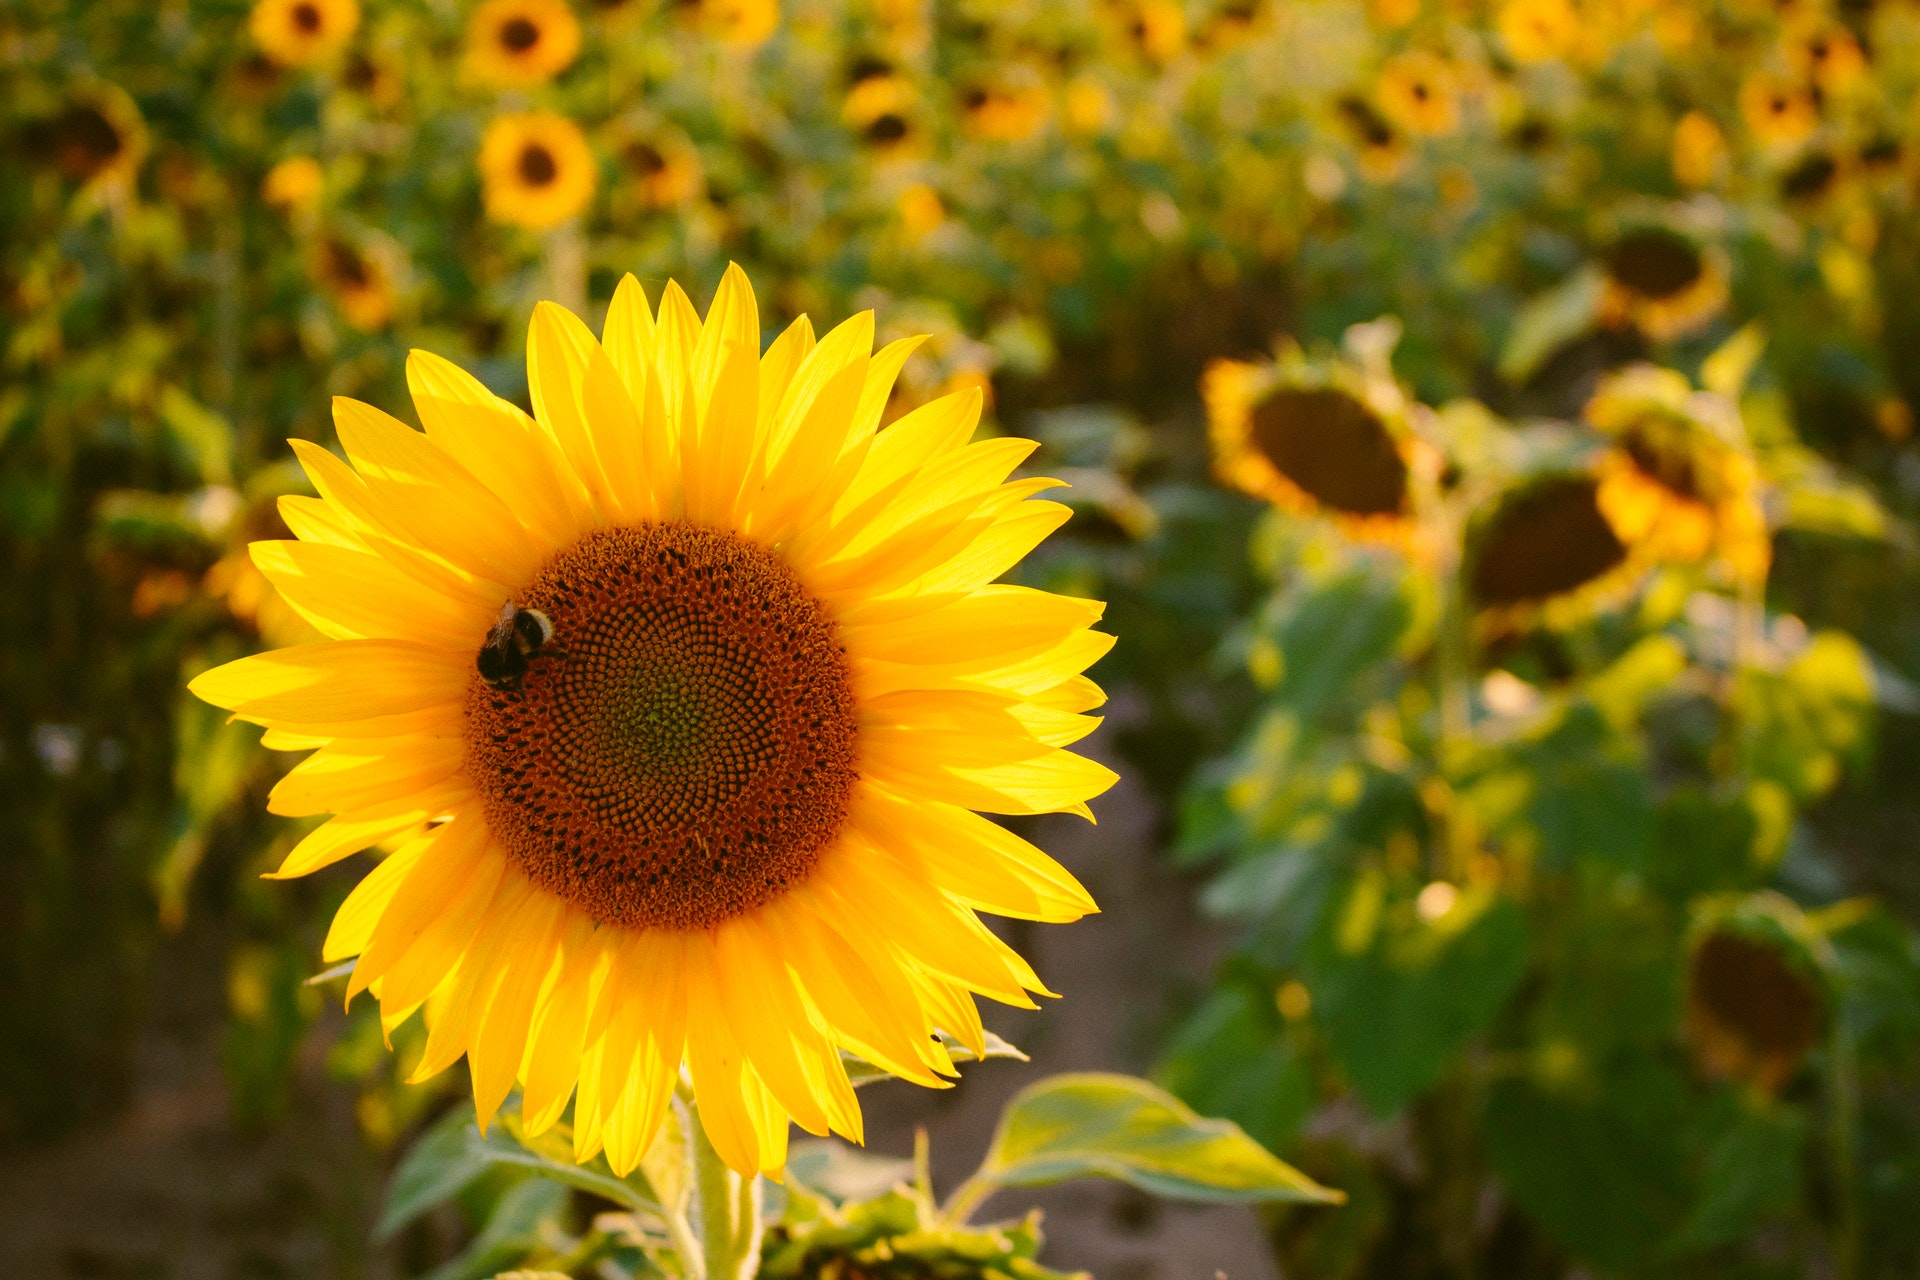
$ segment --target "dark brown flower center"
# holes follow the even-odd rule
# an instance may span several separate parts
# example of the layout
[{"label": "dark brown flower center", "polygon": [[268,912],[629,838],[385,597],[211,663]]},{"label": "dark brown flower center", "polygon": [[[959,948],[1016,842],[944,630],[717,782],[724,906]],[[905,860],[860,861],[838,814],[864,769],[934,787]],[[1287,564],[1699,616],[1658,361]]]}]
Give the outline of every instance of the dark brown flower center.
[{"label": "dark brown flower center", "polygon": [[1357,515],[1395,514],[1403,510],[1407,494],[1407,466],[1384,422],[1354,396],[1334,388],[1283,388],[1268,395],[1252,411],[1252,438],[1258,448],[1280,473],[1317,501],[1337,511]]},{"label": "dark brown flower center", "polygon": [[1673,493],[1698,502],[1706,498],[1700,475],[1683,436],[1684,429],[1649,421],[1629,429],[1622,438],[1621,447],[1639,471]]},{"label": "dark brown flower center", "polygon": [[558,165],[551,151],[540,143],[527,143],[521,150],[518,161],[518,170],[522,180],[531,186],[544,186],[553,182],[558,174]]},{"label": "dark brown flower center", "polygon": [[535,45],[540,39],[540,28],[531,20],[525,17],[516,16],[504,23],[499,30],[500,43],[512,53],[524,53]]},{"label": "dark brown flower center", "polygon": [[1695,1016],[1709,1023],[1713,1030],[1733,1038],[1754,1058],[1784,1073],[1813,1047],[1819,1037],[1823,1015],[1821,998],[1809,979],[1790,966],[1777,946],[1726,931],[1709,935],[1695,951],[1690,968],[1691,1001]]},{"label": "dark brown flower center", "polygon": [[328,240],[324,248],[326,274],[338,286],[346,290],[364,289],[371,284],[371,272],[364,258],[352,246],[337,240]]},{"label": "dark brown flower center", "polygon": [[1625,547],[1597,505],[1597,482],[1585,476],[1568,476],[1544,482],[1505,500],[1477,541],[1470,569],[1470,588],[1478,603],[1495,606],[1541,601],[1576,589],[1605,573],[1626,559]]},{"label": "dark brown flower center", "polygon": [[104,169],[122,150],[125,143],[118,129],[99,111],[92,107],[75,105],[56,118],[48,132],[52,143],[51,149],[55,165],[70,179],[84,181]]},{"label": "dark brown flower center", "polygon": [[779,556],[732,534],[678,522],[597,531],[549,561],[516,604],[546,613],[554,632],[517,689],[494,689],[475,676],[468,698],[468,761],[493,832],[532,879],[602,922],[636,928],[701,929],[760,905],[807,876],[842,828],[856,778],[856,714],[848,665],[831,620]]},{"label": "dark brown flower center", "polygon": [[658,148],[647,142],[634,142],[626,148],[624,154],[630,168],[641,177],[650,177],[663,171],[667,166],[667,160]]},{"label": "dark brown flower center", "polygon": [[323,24],[323,17],[318,7],[310,3],[302,3],[294,6],[291,12],[292,23],[302,32],[310,35],[318,32]]},{"label": "dark brown flower center", "polygon": [[1694,284],[1702,275],[1703,263],[1698,249],[1682,236],[1662,229],[1646,229],[1630,232],[1617,241],[1607,255],[1608,269],[1613,278],[1628,289],[1645,297],[1658,300],[1675,296]]}]

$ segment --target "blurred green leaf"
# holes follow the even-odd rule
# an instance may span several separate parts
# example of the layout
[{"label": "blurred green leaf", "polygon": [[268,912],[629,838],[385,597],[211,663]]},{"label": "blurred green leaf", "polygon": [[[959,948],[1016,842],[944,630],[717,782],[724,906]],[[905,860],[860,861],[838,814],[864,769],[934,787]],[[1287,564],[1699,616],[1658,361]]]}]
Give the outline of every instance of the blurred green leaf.
[{"label": "blurred green leaf", "polygon": [[568,1189],[562,1184],[531,1177],[512,1186],[501,1195],[480,1232],[460,1255],[432,1271],[423,1280],[483,1280],[520,1261],[549,1242],[568,1206]]},{"label": "blurred green leaf", "polygon": [[1510,384],[1522,384],[1561,346],[1590,329],[1596,321],[1605,281],[1602,272],[1596,267],[1583,267],[1554,288],[1526,303],[1515,317],[1499,357],[1498,372]]},{"label": "blurred green leaf", "polygon": [[[1000,1059],[1011,1059],[1024,1062],[1029,1060],[1028,1055],[993,1032],[985,1031],[984,1053],[977,1058],[970,1048],[943,1032],[936,1033],[954,1062]],[[846,1051],[842,1051],[841,1057],[851,1082],[856,1086],[896,1079],[893,1074]]]},{"label": "blurred green leaf", "polygon": [[1154,1079],[1200,1113],[1232,1121],[1270,1151],[1284,1148],[1294,1137],[1313,1105],[1313,1080],[1306,1063],[1289,1043],[1270,993],[1262,993],[1243,983],[1216,990],[1174,1033],[1155,1070]]},{"label": "blurred green leaf", "polygon": [[1143,1080],[1119,1075],[1089,1073],[1055,1076],[1024,1089],[1004,1109],[992,1144],[974,1179],[1001,1186],[1040,1186],[1082,1177],[1114,1178],[1156,1195],[1203,1202],[1339,1202],[1342,1194],[1318,1185],[1272,1155],[1229,1121],[1203,1119],[1167,1092]]}]

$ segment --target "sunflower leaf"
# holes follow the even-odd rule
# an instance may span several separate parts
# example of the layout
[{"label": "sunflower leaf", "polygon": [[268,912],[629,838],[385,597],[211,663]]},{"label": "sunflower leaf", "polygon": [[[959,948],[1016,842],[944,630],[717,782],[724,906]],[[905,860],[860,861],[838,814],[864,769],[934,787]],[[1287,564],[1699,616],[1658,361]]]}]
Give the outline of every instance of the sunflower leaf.
[{"label": "sunflower leaf", "polygon": [[[1030,1060],[1028,1055],[990,1030],[985,1035],[984,1052],[977,1057],[970,1048],[943,1032],[936,1033],[954,1062],[996,1059]],[[855,1087],[896,1078],[892,1073],[853,1054],[842,1051],[842,1060],[851,1082]]]},{"label": "sunflower leaf", "polygon": [[1152,1194],[1189,1201],[1245,1203],[1264,1202],[1339,1203],[1345,1194],[1322,1186],[1271,1154],[1231,1122],[1202,1118],[1170,1094],[1144,1080],[1116,1074],[1084,1073],[1054,1076],[1025,1089],[1005,1108],[985,1162],[970,1181],[991,1186],[1040,1186],[1083,1177],[1115,1178]]}]

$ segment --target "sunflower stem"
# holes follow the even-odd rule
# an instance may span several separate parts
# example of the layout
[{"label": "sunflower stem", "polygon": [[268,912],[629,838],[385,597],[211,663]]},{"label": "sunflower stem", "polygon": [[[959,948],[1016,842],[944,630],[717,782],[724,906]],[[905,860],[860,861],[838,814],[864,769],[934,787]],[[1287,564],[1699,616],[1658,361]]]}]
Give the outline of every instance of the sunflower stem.
[{"label": "sunflower stem", "polygon": [[693,1190],[697,1223],[704,1262],[701,1280],[753,1280],[759,1265],[762,1228],[760,1209],[761,1176],[743,1177],[723,1161],[708,1139],[696,1111],[692,1112],[688,1136],[694,1150],[695,1175]]}]

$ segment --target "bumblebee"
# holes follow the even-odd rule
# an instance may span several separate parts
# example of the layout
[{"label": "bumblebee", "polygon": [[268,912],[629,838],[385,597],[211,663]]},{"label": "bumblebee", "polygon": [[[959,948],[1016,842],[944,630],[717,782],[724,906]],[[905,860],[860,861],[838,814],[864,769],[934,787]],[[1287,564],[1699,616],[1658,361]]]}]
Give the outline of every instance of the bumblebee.
[{"label": "bumblebee", "polygon": [[512,600],[504,603],[498,616],[478,654],[476,664],[480,676],[488,686],[501,689],[518,689],[529,668],[530,661],[537,656],[558,656],[556,652],[547,648],[553,638],[554,628],[548,616],[539,610],[516,607]]}]

